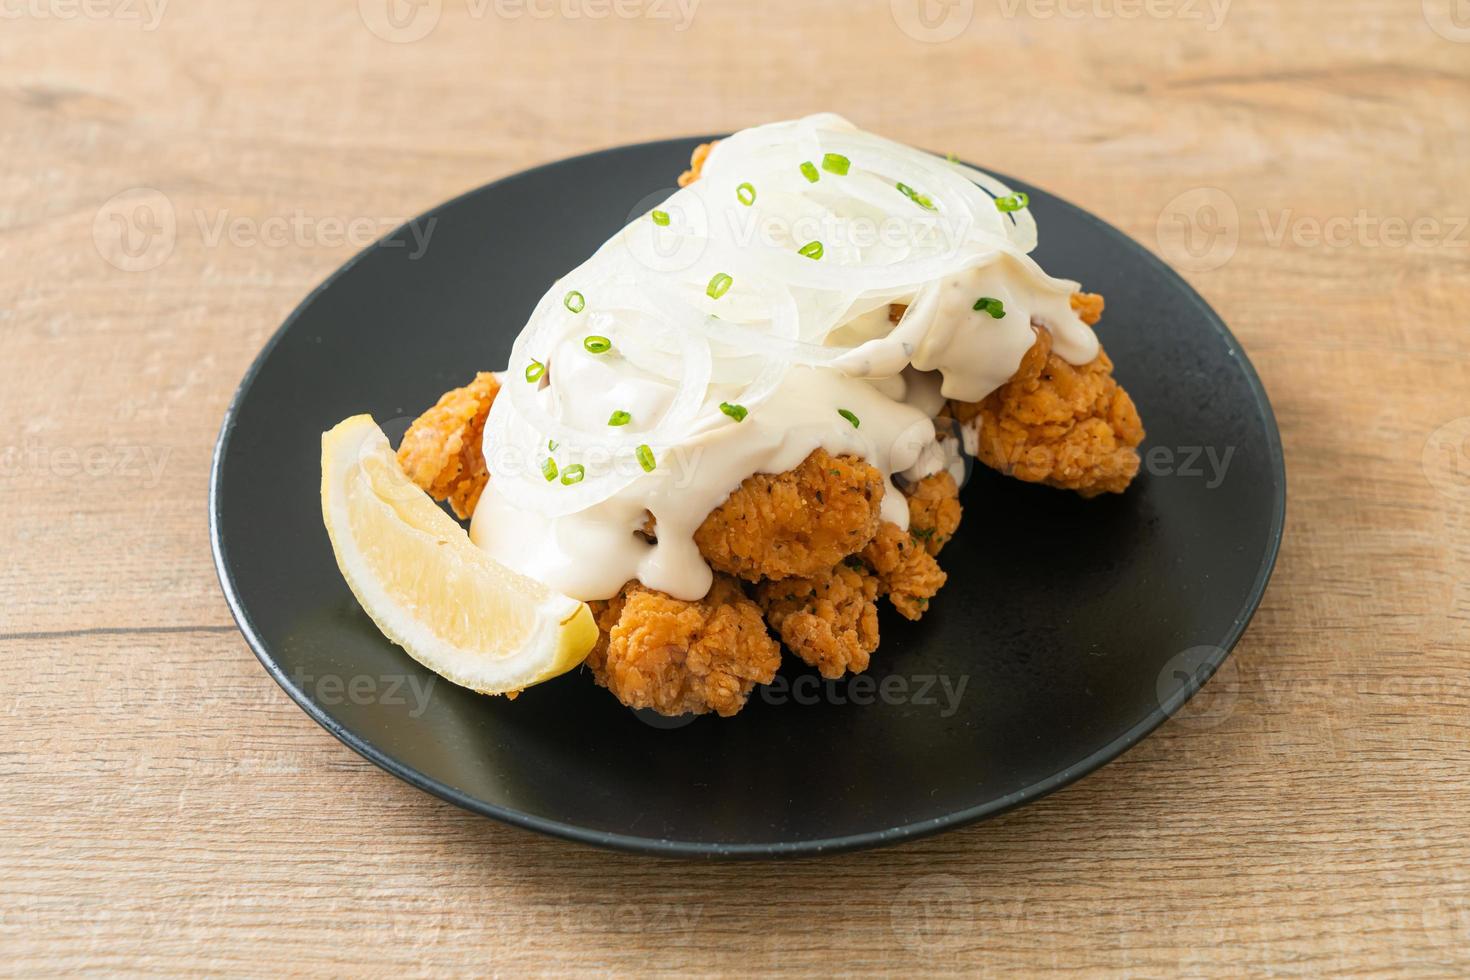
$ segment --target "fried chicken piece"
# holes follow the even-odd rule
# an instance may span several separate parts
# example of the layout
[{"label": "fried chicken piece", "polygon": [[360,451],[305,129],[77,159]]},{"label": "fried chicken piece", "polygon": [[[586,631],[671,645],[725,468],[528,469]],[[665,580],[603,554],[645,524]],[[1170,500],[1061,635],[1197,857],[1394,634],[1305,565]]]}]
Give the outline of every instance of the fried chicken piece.
[{"label": "fried chicken piece", "polygon": [[818,448],[793,470],[780,474],[756,474],[743,481],[727,500],[708,515],[693,536],[703,556],[714,569],[754,581],[810,575],[829,568],[860,549],[877,531],[885,482],[881,474],[861,458],[847,455],[835,457]]},{"label": "fried chicken piece", "polygon": [[789,650],[828,679],[840,678],[846,671],[863,672],[870,664],[870,656],[880,643],[876,602],[880,582],[860,560],[849,558],[845,562],[814,576],[763,582],[757,589],[756,600],[766,613],[767,620]]},{"label": "fried chicken piece", "polygon": [[885,592],[906,617],[917,620],[945,578],[933,559],[958,527],[961,515],[957,484],[946,471],[929,476],[905,489],[911,517],[907,541],[895,525],[886,524],[860,554],[850,556],[834,567],[808,576],[761,582],[754,596],[787,649],[831,679],[848,671],[865,671],[879,642],[876,599]]},{"label": "fried chicken piece", "polygon": [[696,181],[699,177],[703,166],[711,151],[718,141],[700,144],[694,149],[691,155],[690,167],[678,177],[678,186],[682,188]]},{"label": "fried chicken piece", "polygon": [[470,518],[489,477],[482,449],[483,432],[487,416],[500,387],[492,373],[480,372],[469,385],[448,392],[414,422],[405,435],[398,450],[398,460],[409,479],[436,500],[448,500],[454,513],[462,519]]},{"label": "fried chicken piece", "polygon": [[611,600],[592,604],[602,634],[586,662],[597,681],[630,708],[650,708],[664,715],[702,714],[712,711],[727,718],[741,710],[755,684],[771,682],[780,663],[779,645],[770,637],[758,606],[745,596],[737,580],[717,575],[709,593],[701,600],[686,602],[632,582]]},{"label": "fried chicken piece", "polygon": [[1100,320],[1104,311],[1105,301],[1103,295],[1079,292],[1073,294],[1070,298],[1070,305],[1082,321],[1090,326],[1095,326]]},{"label": "fried chicken piece", "polygon": [[[1074,366],[1052,352],[1050,333],[1037,328],[1037,341],[1024,356],[1019,370],[1009,382],[979,402],[950,402],[946,410],[964,425],[978,421],[978,457],[984,464],[1022,480],[1076,491],[1086,498],[1105,492],[1121,493],[1136,475],[1140,461],[1136,448],[1145,436],[1142,424],[1131,398],[1112,376],[1113,364],[1104,351],[1086,365]],[[1078,293],[1072,303],[1085,321],[1093,324],[1101,313],[1102,298]]]},{"label": "fried chicken piece", "polygon": [[891,522],[883,522],[877,534],[861,553],[861,557],[876,577],[881,593],[886,595],[898,612],[910,620],[919,620],[927,608],[929,601],[945,583],[947,576],[923,544]]},{"label": "fried chicken piece", "polygon": [[920,543],[931,556],[937,556],[958,528],[962,513],[962,507],[959,501],[959,489],[953,477],[946,471],[940,471],[919,481],[906,489],[910,519],[909,535]]}]

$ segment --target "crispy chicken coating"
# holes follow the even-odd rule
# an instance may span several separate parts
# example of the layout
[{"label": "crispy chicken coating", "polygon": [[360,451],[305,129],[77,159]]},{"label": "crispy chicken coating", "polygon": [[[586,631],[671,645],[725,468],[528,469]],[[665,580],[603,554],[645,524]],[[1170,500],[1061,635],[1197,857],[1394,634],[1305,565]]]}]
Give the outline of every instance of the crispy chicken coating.
[{"label": "crispy chicken coating", "polygon": [[[1077,491],[1085,497],[1125,490],[1138,470],[1139,460],[1136,448],[1145,433],[1132,400],[1112,376],[1112,363],[1103,351],[1089,364],[1077,368],[1051,352],[1051,334],[1039,328],[1037,341],[1027,352],[1015,377],[981,402],[950,402],[945,413],[967,424],[980,419],[978,458],[987,465],[1019,479]],[[1097,325],[1103,313],[1105,299],[1098,294],[1074,293],[1070,305],[1087,325]],[[891,304],[888,319],[896,325],[907,308],[902,304]]]},{"label": "crispy chicken coating", "polygon": [[682,188],[697,180],[708,157],[710,152],[718,141],[700,144],[694,149],[691,155],[690,167],[678,177],[678,186]]},{"label": "crispy chicken coating", "polygon": [[737,580],[717,575],[709,593],[703,599],[689,603],[631,582],[612,600],[592,604],[602,635],[586,661],[596,681],[630,708],[650,708],[664,715],[702,714],[712,711],[727,717],[741,710],[755,684],[771,682],[780,663],[779,645],[770,637],[758,606],[745,596]]},{"label": "crispy chicken coating", "polygon": [[500,387],[492,373],[480,372],[469,385],[447,392],[412,424],[399,446],[398,460],[408,478],[436,500],[447,500],[455,514],[462,519],[470,518],[489,477],[482,449],[483,432],[487,416]]},{"label": "crispy chicken coating", "polygon": [[867,668],[880,640],[876,601],[884,593],[907,618],[918,619],[945,579],[934,558],[958,527],[962,513],[957,484],[949,474],[941,471],[906,488],[910,513],[910,528],[907,534],[887,522],[859,554],[850,556],[834,567],[808,576],[761,582],[754,596],[787,649],[831,679],[847,671],[860,672]]},{"label": "crispy chicken coating", "polygon": [[909,534],[924,547],[931,556],[937,556],[959,526],[962,510],[959,500],[959,488],[952,476],[946,471],[941,471],[919,481],[906,489],[910,519]]},{"label": "crispy chicken coating", "polygon": [[1113,364],[1104,351],[1088,364],[1076,367],[1052,353],[1050,333],[1038,328],[1037,341],[1024,357],[1015,377],[980,402],[949,402],[948,411],[963,424],[978,422],[978,457],[981,462],[1015,478],[1079,492],[1085,498],[1105,492],[1123,492],[1136,474],[1140,463],[1137,448],[1145,433],[1133,401],[1112,376]]},{"label": "crispy chicken coating", "polygon": [[780,474],[756,474],[746,479],[697,529],[693,538],[712,568],[752,581],[810,575],[829,568],[860,549],[877,531],[885,482],[881,474],[861,458],[846,455],[835,457],[818,448],[793,470]]},{"label": "crispy chicken coating", "polygon": [[1070,297],[1070,305],[1082,321],[1090,326],[1096,326],[1100,320],[1104,311],[1105,303],[1104,297],[1098,294],[1077,292]]},{"label": "crispy chicken coating", "polygon": [[770,623],[788,649],[827,678],[840,678],[846,671],[863,672],[880,641],[876,603],[880,583],[860,560],[851,559],[814,576],[763,582],[755,594]]},{"label": "crispy chicken coating", "polygon": [[931,599],[945,583],[947,576],[923,544],[891,522],[884,522],[875,537],[861,552],[861,557],[877,578],[880,590],[903,617],[916,621],[922,617]]}]

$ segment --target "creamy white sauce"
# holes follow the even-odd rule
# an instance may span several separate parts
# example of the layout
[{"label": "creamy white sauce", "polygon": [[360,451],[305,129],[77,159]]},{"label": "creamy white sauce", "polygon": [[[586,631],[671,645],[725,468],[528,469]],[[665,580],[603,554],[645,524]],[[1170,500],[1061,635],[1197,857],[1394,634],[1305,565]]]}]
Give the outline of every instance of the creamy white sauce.
[{"label": "creamy white sauce", "polygon": [[[890,480],[897,473],[912,481],[947,465],[935,437],[933,383],[909,384],[900,376],[874,384],[825,369],[796,367],[762,408],[739,422],[721,415],[722,421],[661,456],[656,471],[589,509],[553,518],[505,499],[492,478],[480,500],[471,525],[471,538],[505,564],[571,596],[586,599],[610,597],[632,578],[680,598],[695,599],[707,593],[712,575],[691,538],[700,524],[745,479],[755,473],[780,473],[794,468],[816,449],[862,457],[890,479],[882,504],[882,518],[907,528],[907,504]],[[650,512],[657,522],[657,545],[638,534]],[[920,398],[923,408],[905,403],[909,388]],[[860,422],[855,428],[838,410],[849,410]]]},{"label": "creamy white sauce", "polygon": [[[989,262],[948,275],[922,289],[906,311],[900,323],[884,334],[865,342],[836,362],[837,368],[858,377],[885,377],[909,365],[921,371],[937,371],[943,377],[942,396],[963,401],[978,401],[1012,378],[1026,351],[1036,342],[1033,324],[1049,329],[1056,353],[1072,364],[1086,364],[1096,357],[1099,347],[1095,334],[1071,309],[1071,283],[1056,287],[1038,277],[1011,256],[1002,255]],[[973,308],[980,298],[999,300],[1004,314],[999,318]],[[871,314],[864,318],[864,328],[871,330],[875,317]]]},{"label": "creamy white sauce", "polygon": [[[704,518],[751,474],[790,471],[815,449],[863,457],[887,479],[882,518],[907,528],[907,503],[895,486],[945,469],[962,477],[959,439],[937,440],[933,420],[948,398],[977,401],[1011,378],[1034,339],[1033,323],[1050,330],[1057,354],[1078,365],[1096,357],[1097,340],[1069,307],[1076,284],[1050,278],[1027,255],[1035,227],[999,214],[990,197],[1008,192],[992,179],[857,131],[838,117],[824,116],[745,131],[717,146],[698,182],[659,206],[676,218],[661,226],[642,216],[548,292],[518,342],[484,437],[491,478],[472,521],[471,539],[507,565],[579,600],[609,598],[632,578],[684,600],[704,596],[713,578],[692,537]],[[802,177],[799,165],[836,151],[852,161],[848,175],[825,170],[816,183]],[[901,233],[871,246],[853,232],[859,219],[892,219]],[[816,234],[831,243],[821,261],[796,256],[789,244]],[[904,239],[912,224],[938,215],[950,223],[939,237]],[[752,221],[777,225],[779,250],[742,237]],[[728,271],[735,283],[718,299],[704,292],[713,273]],[[1003,303],[1003,318],[973,309],[981,296]],[[758,202],[748,207],[734,192],[740,182],[758,188]],[[584,337],[609,337],[611,351],[589,353]],[[720,410],[725,401],[748,407],[742,422]],[[894,189],[898,182],[921,192],[931,209]],[[898,326],[888,320],[891,301],[909,305]],[[544,377],[528,383],[524,370],[534,363],[546,366]],[[656,542],[640,532],[650,514],[656,522]],[[608,425],[615,412],[632,416],[625,426]],[[576,289],[586,306],[565,301]],[[545,479],[549,459],[558,476]]]}]

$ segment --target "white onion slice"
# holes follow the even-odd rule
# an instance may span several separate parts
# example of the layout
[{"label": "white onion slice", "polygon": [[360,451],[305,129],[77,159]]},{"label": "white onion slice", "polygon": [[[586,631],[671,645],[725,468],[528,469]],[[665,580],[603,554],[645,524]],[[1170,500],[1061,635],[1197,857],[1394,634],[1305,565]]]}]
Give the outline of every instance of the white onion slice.
[{"label": "white onion slice", "polygon": [[[700,179],[657,206],[670,217],[663,225],[642,214],[544,295],[514,344],[505,395],[498,399],[486,427],[487,461],[499,491],[514,502],[553,517],[595,506],[646,476],[634,455],[646,443],[658,454],[719,420],[719,401],[726,399],[751,409],[772,395],[795,364],[824,367],[863,377],[883,377],[899,372],[923,333],[940,282],[1005,255],[1039,288],[1052,292],[1075,285],[1046,276],[1027,254],[1036,244],[1035,224],[1028,210],[1002,214],[993,201],[1012,191],[989,174],[861,132],[839,116],[822,115],[746,130],[720,142],[707,159]],[[608,426],[603,411],[625,383],[648,395],[630,425]],[[560,472],[581,464],[586,476],[570,485],[544,479],[539,466],[551,454]],[[579,346],[588,334],[608,335],[613,345],[607,354],[589,354]],[[911,303],[910,314],[897,329],[886,323],[885,310],[893,302]],[[549,382],[527,383],[522,373],[533,358],[548,366]],[[706,292],[717,273],[733,277],[730,289],[715,299]],[[575,314],[562,305],[569,289],[583,293],[587,308]],[[846,175],[822,168],[828,153],[848,158]],[[824,246],[819,260],[797,250],[814,240]],[[749,207],[736,193],[747,182],[757,190]],[[815,183],[802,174],[803,161],[818,167]]]}]

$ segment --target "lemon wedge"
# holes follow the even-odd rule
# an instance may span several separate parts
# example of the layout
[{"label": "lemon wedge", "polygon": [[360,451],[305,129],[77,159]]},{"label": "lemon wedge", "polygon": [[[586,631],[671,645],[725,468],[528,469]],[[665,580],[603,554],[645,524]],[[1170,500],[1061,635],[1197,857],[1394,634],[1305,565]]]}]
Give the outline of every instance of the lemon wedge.
[{"label": "lemon wedge", "polygon": [[457,684],[487,694],[513,693],[566,672],[584,660],[599,635],[589,607],[499,564],[471,542],[466,532],[404,475],[385,435],[369,415],[360,415],[345,420],[323,435],[321,500],[324,520],[339,568],[356,598],[384,635],[429,669]]}]

